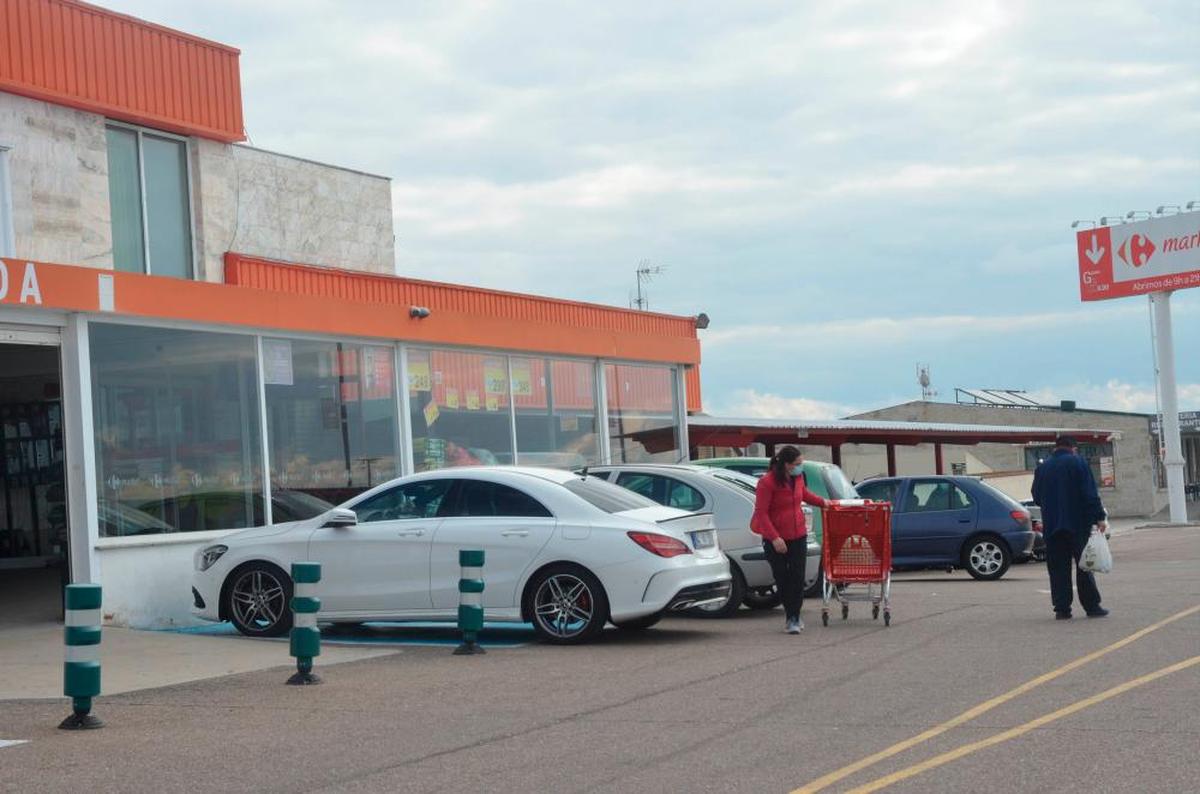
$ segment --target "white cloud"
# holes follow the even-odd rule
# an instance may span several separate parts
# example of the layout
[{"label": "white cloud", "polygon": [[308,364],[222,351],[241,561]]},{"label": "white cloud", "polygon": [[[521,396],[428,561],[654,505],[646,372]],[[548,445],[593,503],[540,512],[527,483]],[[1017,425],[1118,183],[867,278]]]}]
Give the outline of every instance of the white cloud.
[{"label": "white cloud", "polygon": [[787,397],[770,393],[762,393],[754,389],[742,389],[734,391],[727,403],[722,403],[714,413],[718,415],[748,418],[785,418],[819,420],[840,418],[857,412],[861,409],[841,404],[799,397]]},{"label": "white cloud", "polygon": [[[1063,399],[1074,400],[1080,408],[1101,409],[1153,414],[1156,410],[1155,387],[1151,384],[1135,384],[1113,379],[1102,384],[1090,383],[1079,383],[1040,389],[1029,392],[1030,397],[1044,404],[1056,404]],[[1200,410],[1200,383],[1178,384],[1177,392],[1180,411]]]},{"label": "white cloud", "polygon": [[791,325],[744,325],[708,330],[703,337],[704,347],[716,347],[755,341],[761,344],[793,344],[797,338],[823,338],[846,346],[868,343],[884,347],[902,345],[908,346],[923,340],[937,339],[946,342],[984,335],[1010,334],[1097,323],[1110,322],[1116,318],[1145,313],[1145,305],[1124,303],[1097,308],[1083,308],[1071,311],[977,316],[958,314],[907,317],[883,317],[829,321]]}]

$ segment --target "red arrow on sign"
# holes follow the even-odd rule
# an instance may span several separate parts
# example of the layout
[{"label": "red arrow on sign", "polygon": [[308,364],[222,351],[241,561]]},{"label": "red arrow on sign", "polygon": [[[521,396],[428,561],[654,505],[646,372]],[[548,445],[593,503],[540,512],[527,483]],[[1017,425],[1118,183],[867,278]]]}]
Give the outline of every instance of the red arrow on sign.
[{"label": "red arrow on sign", "polygon": [[1108,227],[1102,227],[1077,232],[1077,250],[1080,281],[1080,292],[1082,301],[1105,299],[1112,288],[1113,270],[1111,231]]}]

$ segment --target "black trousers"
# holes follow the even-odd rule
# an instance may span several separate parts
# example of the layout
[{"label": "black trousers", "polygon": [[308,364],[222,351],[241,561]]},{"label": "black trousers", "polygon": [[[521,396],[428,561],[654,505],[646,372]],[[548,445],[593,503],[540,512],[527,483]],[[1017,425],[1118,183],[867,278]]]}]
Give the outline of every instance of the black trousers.
[{"label": "black trousers", "polygon": [[807,539],[803,537],[796,540],[787,541],[787,552],[783,554],[778,553],[770,542],[764,541],[763,546],[769,563],[788,619],[799,618],[804,595],[807,551]]},{"label": "black trousers", "polygon": [[1072,577],[1073,571],[1080,604],[1087,613],[1099,608],[1101,599],[1093,574],[1078,570],[1078,563],[1088,540],[1088,534],[1061,530],[1045,537],[1046,547],[1046,559],[1050,580],[1052,604],[1056,612],[1069,613],[1073,602]]}]

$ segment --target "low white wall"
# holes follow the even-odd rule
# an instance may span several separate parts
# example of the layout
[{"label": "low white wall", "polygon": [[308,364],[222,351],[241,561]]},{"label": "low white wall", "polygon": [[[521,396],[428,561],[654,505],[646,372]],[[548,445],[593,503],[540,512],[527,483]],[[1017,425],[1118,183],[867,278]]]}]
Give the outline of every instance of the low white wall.
[{"label": "low white wall", "polygon": [[194,551],[213,542],[213,533],[197,533],[197,537],[184,538],[165,536],[160,540],[147,538],[124,542],[120,546],[100,545],[95,550],[99,563],[100,583],[103,587],[103,619],[106,624],[145,629],[157,629],[203,624],[191,615],[191,581]]},{"label": "low white wall", "polygon": [[996,476],[983,476],[984,482],[1018,501],[1023,501],[1031,499],[1031,490],[1033,479],[1033,472],[1020,472],[1009,474],[1003,474]]}]

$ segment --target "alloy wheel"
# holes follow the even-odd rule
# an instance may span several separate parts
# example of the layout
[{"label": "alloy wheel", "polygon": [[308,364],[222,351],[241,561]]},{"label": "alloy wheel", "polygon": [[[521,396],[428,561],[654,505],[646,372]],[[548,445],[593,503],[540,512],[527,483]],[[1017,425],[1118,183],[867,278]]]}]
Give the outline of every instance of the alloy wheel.
[{"label": "alloy wheel", "polygon": [[969,553],[969,561],[973,570],[985,576],[995,575],[1004,565],[1004,553],[995,541],[985,540],[977,543],[972,547]]},{"label": "alloy wheel", "polygon": [[560,573],[548,577],[538,588],[534,597],[534,615],[540,626],[553,636],[564,639],[574,637],[584,632],[592,622],[594,613],[594,597],[586,582],[571,573]]},{"label": "alloy wheel", "polygon": [[277,624],[284,615],[287,607],[285,587],[270,571],[255,569],[245,572],[237,580],[232,589],[230,603],[235,621],[243,626],[253,630],[266,631]]}]

